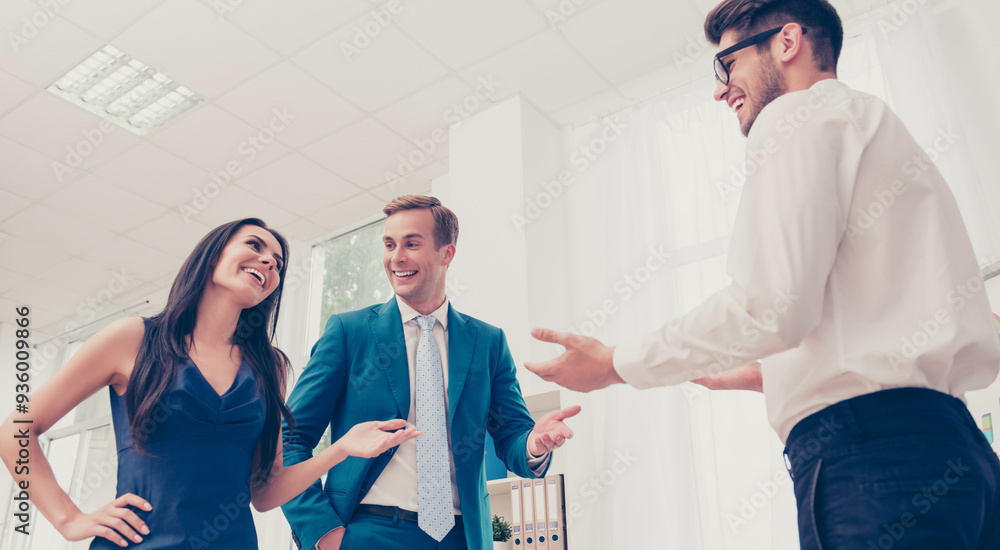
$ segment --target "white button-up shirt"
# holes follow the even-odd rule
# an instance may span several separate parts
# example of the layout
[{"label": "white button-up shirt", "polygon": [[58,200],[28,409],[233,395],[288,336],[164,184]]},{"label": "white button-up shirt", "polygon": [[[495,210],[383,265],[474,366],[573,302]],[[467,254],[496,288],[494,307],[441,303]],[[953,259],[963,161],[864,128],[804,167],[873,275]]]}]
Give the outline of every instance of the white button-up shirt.
[{"label": "white button-up shirt", "polygon": [[1000,345],[973,250],[952,192],[926,154],[884,102],[831,79],[818,82],[809,89],[781,95],[762,110],[748,137],[747,176],[732,235],[727,270],[732,282],[689,313],[638,340],[616,347],[614,368],[626,382],[640,388],[675,384],[763,359],[764,391],[770,422],[784,442],[795,423],[830,404],[880,390],[903,387],[930,388],[962,398],[965,392],[990,385],[1000,369]]}]

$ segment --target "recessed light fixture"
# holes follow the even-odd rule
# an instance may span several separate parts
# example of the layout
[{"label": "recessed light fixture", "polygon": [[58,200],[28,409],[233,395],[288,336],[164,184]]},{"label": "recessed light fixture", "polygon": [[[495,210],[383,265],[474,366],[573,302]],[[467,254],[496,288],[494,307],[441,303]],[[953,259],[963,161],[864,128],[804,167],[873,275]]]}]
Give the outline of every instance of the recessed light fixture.
[{"label": "recessed light fixture", "polygon": [[203,100],[198,95],[161,73],[107,44],[47,88],[51,92],[136,134],[142,136]]}]

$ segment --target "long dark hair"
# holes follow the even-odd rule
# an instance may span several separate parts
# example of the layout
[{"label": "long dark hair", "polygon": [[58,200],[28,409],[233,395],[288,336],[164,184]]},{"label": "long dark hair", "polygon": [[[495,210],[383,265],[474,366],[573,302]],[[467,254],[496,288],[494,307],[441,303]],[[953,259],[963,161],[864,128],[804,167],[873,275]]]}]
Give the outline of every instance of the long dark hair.
[{"label": "long dark hair", "polygon": [[144,445],[148,430],[144,430],[158,404],[172,383],[177,365],[188,358],[188,337],[193,334],[199,301],[223,249],[242,226],[254,225],[270,232],[280,244],[284,260],[281,264],[279,284],[269,296],[256,306],[242,310],[233,339],[233,344],[238,345],[255,376],[266,405],[265,423],[258,442],[260,453],[259,466],[250,479],[252,484],[262,483],[269,479],[283,417],[291,429],[296,422],[281,396],[290,363],[288,357],[272,344],[277,323],[281,296],[288,263],[288,246],[285,238],[257,218],[246,218],[221,225],[203,237],[183,264],[173,283],[163,311],[147,320],[145,336],[128,383],[125,398],[131,426],[130,431],[133,445],[139,452],[145,452]]}]

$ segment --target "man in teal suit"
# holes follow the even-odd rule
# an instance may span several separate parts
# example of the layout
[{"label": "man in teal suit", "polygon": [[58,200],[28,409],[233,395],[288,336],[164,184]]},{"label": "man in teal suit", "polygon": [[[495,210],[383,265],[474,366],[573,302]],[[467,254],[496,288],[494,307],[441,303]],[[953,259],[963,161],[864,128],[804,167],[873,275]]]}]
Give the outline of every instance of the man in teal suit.
[{"label": "man in teal suit", "polygon": [[413,548],[485,550],[491,546],[491,518],[484,472],[484,443],[487,432],[493,437],[498,455],[510,470],[523,477],[542,477],[549,467],[551,452],[573,435],[563,420],[580,412],[576,406],[544,415],[536,425],[526,409],[515,374],[515,367],[502,330],[452,309],[445,293],[446,271],[456,254],[458,218],[435,198],[409,195],[398,198],[385,206],[384,267],[396,296],[387,303],[332,316],[288,402],[298,424],[294,432],[284,431],[284,464],[289,465],[308,459],[328,424],[334,441],[360,421],[404,418],[425,434],[373,459],[348,458],[329,471],[324,487],[318,482],[282,508],[300,548],[326,550]]}]

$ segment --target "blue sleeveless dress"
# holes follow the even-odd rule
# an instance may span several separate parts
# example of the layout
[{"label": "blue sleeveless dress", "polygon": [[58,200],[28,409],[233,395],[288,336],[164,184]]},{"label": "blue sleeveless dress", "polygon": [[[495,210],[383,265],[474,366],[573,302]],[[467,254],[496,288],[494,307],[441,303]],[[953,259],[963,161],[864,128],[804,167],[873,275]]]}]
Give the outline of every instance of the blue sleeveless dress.
[{"label": "blue sleeveless dress", "polygon": [[[150,528],[140,544],[130,540],[128,547],[149,550],[180,549],[243,550],[259,548],[251,512],[249,480],[252,473],[252,455],[264,424],[266,407],[249,364],[244,360],[231,387],[221,397],[188,358],[177,366],[172,384],[152,414],[145,428],[147,454],[139,454],[131,447],[130,424],[124,399],[109,387],[118,454],[117,496],[132,493],[145,499],[153,506],[151,513],[129,506]],[[121,549],[118,545],[103,538],[95,538],[89,549]]]}]

